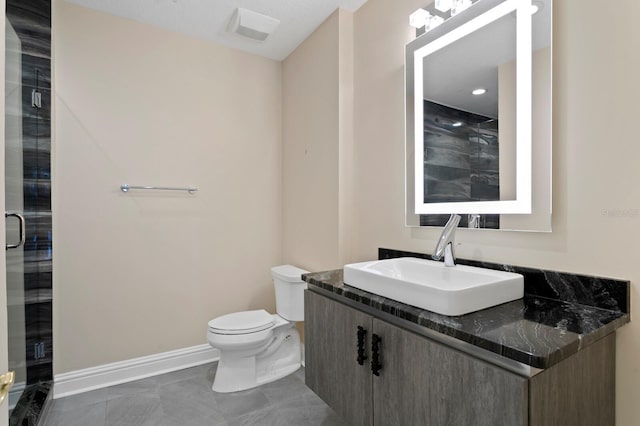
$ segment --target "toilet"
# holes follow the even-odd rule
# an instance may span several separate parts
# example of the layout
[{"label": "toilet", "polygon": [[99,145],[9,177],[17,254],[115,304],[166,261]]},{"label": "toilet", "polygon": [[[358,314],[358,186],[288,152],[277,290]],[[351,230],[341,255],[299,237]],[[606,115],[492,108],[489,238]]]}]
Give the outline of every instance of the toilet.
[{"label": "toilet", "polygon": [[295,321],[304,321],[304,291],[307,285],[301,278],[301,274],[309,272],[291,265],[282,265],[271,268],[276,295],[276,306],[277,314],[271,314],[264,310],[243,311],[221,316],[209,321],[207,335],[208,341],[212,347],[219,350],[220,356],[212,389],[216,392],[226,393],[244,390],[277,380],[299,370],[301,363],[301,346],[299,334],[295,327]]}]

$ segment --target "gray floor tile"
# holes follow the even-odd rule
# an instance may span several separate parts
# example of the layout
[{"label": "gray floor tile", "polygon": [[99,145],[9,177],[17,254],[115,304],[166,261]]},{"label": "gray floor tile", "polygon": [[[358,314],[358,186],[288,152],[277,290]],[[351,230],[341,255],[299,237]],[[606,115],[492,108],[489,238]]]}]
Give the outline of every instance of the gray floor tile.
[{"label": "gray floor tile", "polygon": [[215,364],[208,364],[184,370],[53,401],[52,407],[45,426],[234,426],[238,425],[281,426],[347,426],[329,407],[304,385],[304,368],[277,381],[250,390],[226,394],[212,392],[211,387],[215,373]]},{"label": "gray floor tile", "polygon": [[106,412],[107,426],[134,426],[153,425],[161,420],[164,416],[159,397],[157,393],[149,394],[136,394],[117,398],[107,401]]},{"label": "gray floor tile", "polygon": [[342,418],[338,416],[334,413],[333,413],[320,420],[319,423],[314,423],[314,420],[312,419],[308,426],[349,426]]},{"label": "gray floor tile", "polygon": [[212,387],[216,372],[217,366],[217,362],[212,364],[208,364],[201,366],[202,372],[204,374],[197,376],[204,380],[208,387],[211,389]]},{"label": "gray floor tile", "polygon": [[275,408],[283,419],[283,424],[318,425],[330,424],[335,425],[346,426],[330,407],[328,407],[322,400],[310,391],[302,394],[297,397],[290,397],[276,404]]},{"label": "gray floor tile", "polygon": [[168,384],[196,377],[206,378],[207,372],[211,368],[212,364],[206,364],[186,369],[176,371],[157,376],[156,377],[158,385]]},{"label": "gray floor tile", "polygon": [[307,425],[309,418],[308,414],[303,405],[297,405],[296,402],[302,401],[299,399],[288,399],[286,403],[281,403],[277,404],[271,409],[273,412],[277,412],[283,425]]},{"label": "gray floor tile", "polygon": [[109,387],[107,389],[107,399],[112,399],[124,396],[132,395],[140,393],[155,393],[158,388],[158,381],[157,376],[143,379]]},{"label": "gray floor tile", "polygon": [[229,420],[227,421],[228,426],[254,426],[256,425],[265,426],[301,425],[301,423],[288,423],[284,421],[277,410],[269,409],[260,409]]},{"label": "gray floor tile", "polygon": [[217,367],[217,362],[215,363],[207,364],[192,368],[193,375],[188,379],[193,379],[199,381],[209,389],[211,390],[215,376],[216,371]]},{"label": "gray floor tile", "polygon": [[294,375],[290,375],[274,382],[273,382],[260,386],[260,389],[271,403],[276,403],[284,401],[288,399],[301,397],[300,396],[313,393],[299,378]]},{"label": "gray floor tile", "polygon": [[59,410],[52,407],[44,424],[46,426],[85,426],[89,425],[94,426],[104,426],[106,423],[106,402],[100,402],[98,403],[84,406],[64,411]]},{"label": "gray floor tile", "polygon": [[306,409],[308,424],[309,426],[313,425],[326,426],[348,426],[341,417],[337,415],[334,411],[320,400],[320,404],[307,405]]},{"label": "gray floor tile", "polygon": [[299,369],[291,375],[297,378],[303,382],[305,382],[305,369],[306,368],[302,367]]},{"label": "gray floor tile", "polygon": [[118,421],[112,422],[107,422],[105,426],[165,426],[171,423],[166,423],[167,419],[162,412],[153,412],[155,413],[144,416],[138,416],[119,419]]},{"label": "gray floor tile", "polygon": [[166,416],[153,426],[189,426],[193,425],[200,426],[229,426],[225,421],[220,422],[214,419],[174,419]]},{"label": "gray floor tile", "polygon": [[68,411],[105,401],[107,400],[107,389],[99,389],[97,390],[91,391],[79,394],[61,398],[55,400],[55,408],[60,411]]},{"label": "gray floor tile", "polygon": [[214,425],[226,425],[225,420],[212,391],[207,384],[197,378],[193,378],[186,380],[161,386],[160,385],[159,390],[161,405],[167,421],[175,421],[185,426]]},{"label": "gray floor tile", "polygon": [[257,411],[272,405],[261,390],[260,387],[240,392],[226,393],[219,393],[213,392],[215,398],[222,413],[227,420],[232,419],[251,412]]}]

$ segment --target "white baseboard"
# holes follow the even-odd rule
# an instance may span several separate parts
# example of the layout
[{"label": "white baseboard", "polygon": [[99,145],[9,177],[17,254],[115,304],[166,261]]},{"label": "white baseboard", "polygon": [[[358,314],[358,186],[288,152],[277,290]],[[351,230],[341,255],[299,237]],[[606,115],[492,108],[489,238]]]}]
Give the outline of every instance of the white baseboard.
[{"label": "white baseboard", "polygon": [[55,399],[76,394],[149,377],[199,365],[219,360],[219,352],[207,344],[196,346],[133,359],[55,375],[54,379],[53,398]]}]

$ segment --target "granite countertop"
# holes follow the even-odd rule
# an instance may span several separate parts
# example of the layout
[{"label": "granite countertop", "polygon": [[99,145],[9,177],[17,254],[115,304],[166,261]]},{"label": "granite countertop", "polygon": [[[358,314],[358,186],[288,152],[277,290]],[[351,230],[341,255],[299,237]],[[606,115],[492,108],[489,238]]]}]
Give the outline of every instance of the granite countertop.
[{"label": "granite countertop", "polygon": [[309,285],[309,289],[319,288],[355,302],[408,321],[536,368],[543,369],[550,367],[614,331],[631,320],[628,311],[611,309],[580,303],[527,294],[527,275],[525,275],[525,298],[461,316],[446,316],[402,303],[352,287],[344,283],[342,270],[303,274],[303,278]]}]

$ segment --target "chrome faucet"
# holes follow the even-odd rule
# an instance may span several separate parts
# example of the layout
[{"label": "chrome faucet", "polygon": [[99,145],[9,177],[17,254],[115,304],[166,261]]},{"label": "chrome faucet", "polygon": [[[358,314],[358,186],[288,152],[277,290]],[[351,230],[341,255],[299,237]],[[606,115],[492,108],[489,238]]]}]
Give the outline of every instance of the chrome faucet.
[{"label": "chrome faucet", "polygon": [[480,223],[481,215],[479,214],[469,214],[468,217],[468,228],[472,228],[476,229],[480,228]]},{"label": "chrome faucet", "polygon": [[453,246],[454,242],[455,232],[462,216],[456,214],[452,214],[443,229],[432,257],[432,259],[437,261],[441,259],[444,252],[444,260],[445,266],[450,267],[455,266],[455,258]]}]

